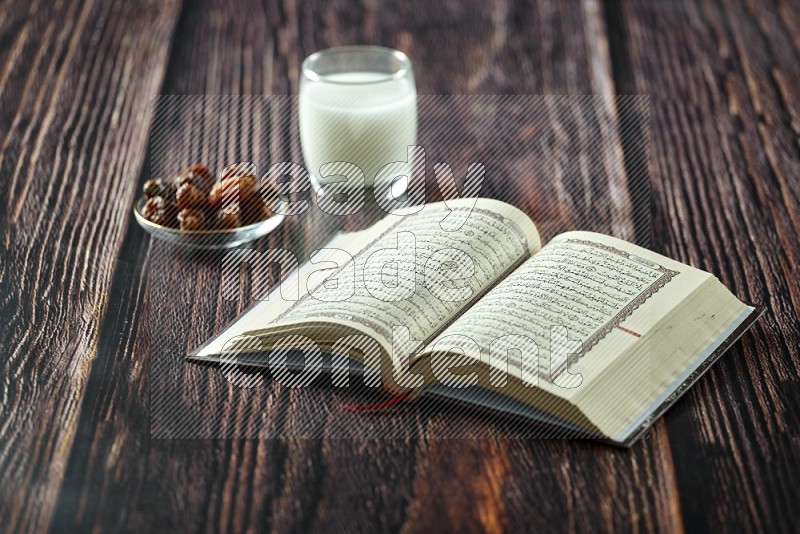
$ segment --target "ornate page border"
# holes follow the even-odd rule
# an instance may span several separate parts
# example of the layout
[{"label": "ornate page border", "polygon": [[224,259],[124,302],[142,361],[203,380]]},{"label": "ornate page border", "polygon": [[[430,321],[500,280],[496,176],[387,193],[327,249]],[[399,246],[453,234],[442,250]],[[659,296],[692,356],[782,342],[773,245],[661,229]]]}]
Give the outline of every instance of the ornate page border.
[{"label": "ornate page border", "polygon": [[[584,342],[581,356],[585,354],[617,327],[639,307],[663,287],[671,280],[680,273],[648,260],[644,260],[656,267],[655,271],[661,271],[661,276],[641,292],[625,306],[613,317]],[[597,248],[623,257],[630,260],[634,261],[639,257],[605,244],[589,240],[575,239],[567,239],[566,242]]]}]

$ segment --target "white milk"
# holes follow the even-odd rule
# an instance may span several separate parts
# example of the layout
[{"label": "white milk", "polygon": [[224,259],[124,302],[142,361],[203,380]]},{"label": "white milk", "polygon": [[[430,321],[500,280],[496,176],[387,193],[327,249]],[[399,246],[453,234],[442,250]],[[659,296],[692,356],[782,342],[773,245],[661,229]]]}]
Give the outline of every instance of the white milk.
[{"label": "white milk", "polygon": [[320,178],[320,167],[327,162],[345,161],[358,165],[364,173],[367,186],[372,186],[377,171],[387,163],[407,160],[407,146],[415,144],[417,127],[416,94],[413,81],[405,78],[388,80],[385,74],[370,72],[349,72],[325,76],[323,81],[304,81],[300,91],[299,114],[302,147],[307,170],[319,183],[324,184],[337,178]]}]

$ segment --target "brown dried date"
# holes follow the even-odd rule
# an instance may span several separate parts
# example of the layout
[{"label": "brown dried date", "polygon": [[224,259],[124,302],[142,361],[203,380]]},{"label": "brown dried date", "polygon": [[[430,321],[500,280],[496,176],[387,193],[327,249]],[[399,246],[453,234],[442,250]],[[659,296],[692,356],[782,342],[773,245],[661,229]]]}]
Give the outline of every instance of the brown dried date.
[{"label": "brown dried date", "polygon": [[179,187],[176,194],[177,204],[180,209],[193,208],[203,208],[207,206],[208,199],[208,195],[191,183],[185,183]]},{"label": "brown dried date", "polygon": [[147,220],[159,225],[173,227],[176,225],[177,206],[172,202],[160,196],[155,196],[147,200],[142,210],[142,214]]},{"label": "brown dried date", "polygon": [[217,207],[229,205],[237,201],[241,202],[245,202],[257,194],[257,179],[253,176],[230,177],[214,184],[209,195],[209,202],[212,207]]},{"label": "brown dried date", "polygon": [[241,224],[241,211],[239,206],[232,205],[223,208],[217,212],[216,217],[217,228],[222,229],[233,229],[239,227]]},{"label": "brown dried date", "polygon": [[143,189],[147,200],[142,210],[142,214],[147,220],[160,225],[179,228],[183,231],[196,231],[210,228],[228,230],[255,223],[269,218],[271,214],[263,199],[265,193],[270,193],[269,199],[278,195],[270,189],[260,191],[258,180],[254,177],[255,167],[248,163],[240,163],[226,167],[219,181],[215,183],[214,176],[206,166],[201,164],[193,165],[182,170],[174,180],[151,179],[146,182]]},{"label": "brown dried date", "polygon": [[196,164],[181,170],[176,179],[177,186],[179,187],[187,183],[193,185],[200,190],[206,193],[210,191],[215,181],[213,173],[203,164]]},{"label": "brown dried date", "polygon": [[258,195],[256,195],[251,197],[243,203],[241,216],[242,224],[247,225],[255,223],[270,218],[271,213],[266,205]]},{"label": "brown dried date", "polygon": [[144,195],[148,198],[159,197],[163,197],[171,200],[175,198],[176,192],[176,188],[175,184],[159,179],[152,179],[145,182],[143,189]]},{"label": "brown dried date", "polygon": [[183,231],[193,231],[205,229],[205,214],[202,209],[192,208],[188,208],[181,210],[177,217],[180,229]]}]

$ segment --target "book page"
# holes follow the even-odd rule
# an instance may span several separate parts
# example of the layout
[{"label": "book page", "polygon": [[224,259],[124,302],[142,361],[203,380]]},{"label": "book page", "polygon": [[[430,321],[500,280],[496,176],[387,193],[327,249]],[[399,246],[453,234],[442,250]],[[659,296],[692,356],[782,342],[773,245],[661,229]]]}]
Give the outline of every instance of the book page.
[{"label": "book page", "polygon": [[495,371],[501,371],[569,398],[586,386],[616,359],[636,344],[665,317],[707,280],[711,275],[615,238],[588,232],[569,232],[556,237],[494,288],[428,345],[425,351],[443,353],[454,348],[466,358],[478,358]]},{"label": "book page", "polygon": [[[198,347],[187,356],[190,360],[217,362],[220,354],[232,349],[231,342],[245,335],[245,333],[264,328],[273,322],[277,317],[290,308],[300,295],[303,289],[308,287],[310,275],[319,268],[313,263],[305,263],[281,280],[280,284],[272,288],[267,295],[262,296],[231,322],[223,327],[216,335]],[[342,250],[353,256],[357,254],[367,245],[395,222],[389,219],[385,219],[368,228],[358,231],[337,234],[313,257],[319,262],[334,261]]]},{"label": "book page", "polygon": [[[418,345],[430,339],[458,314],[471,305],[488,288],[540,248],[540,239],[533,222],[519,210],[502,202],[486,199],[466,199],[427,205],[417,213],[393,217],[399,219],[348,261],[337,265],[321,265],[318,269],[330,268],[327,275],[308,285],[309,292],[281,313],[261,331],[251,331],[248,335],[260,335],[283,331],[308,331],[308,324],[326,324],[344,326],[362,333],[377,341],[391,354],[394,327],[406,328],[406,337]],[[329,335],[341,335],[340,331],[328,327]]]}]

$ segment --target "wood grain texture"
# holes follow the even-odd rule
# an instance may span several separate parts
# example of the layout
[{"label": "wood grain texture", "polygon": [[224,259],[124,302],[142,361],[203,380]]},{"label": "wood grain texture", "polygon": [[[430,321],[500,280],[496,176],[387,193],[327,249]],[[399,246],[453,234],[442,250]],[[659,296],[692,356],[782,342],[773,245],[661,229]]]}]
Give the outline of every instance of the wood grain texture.
[{"label": "wood grain texture", "polygon": [[[230,386],[213,370],[181,363],[179,356],[217,330],[245,306],[259,282],[257,273],[248,273],[240,302],[228,302],[221,298],[219,261],[198,262],[157,243],[147,245],[140,230],[131,227],[125,240],[147,260],[118,272],[112,291],[132,296],[132,303],[111,313],[100,335],[100,345],[113,353],[108,365],[96,368],[87,392],[81,429],[85,439],[75,445],[56,515],[59,524],[87,529],[115,526],[139,530],[163,525],[240,531],[259,526],[281,531],[334,530],[382,531],[468,528],[492,530],[550,525],[552,518],[531,503],[541,499],[559,503],[551,509],[577,512],[571,484],[586,488],[582,499],[602,499],[608,504],[607,528],[623,528],[641,503],[665,509],[665,513],[645,517],[655,526],[674,522],[666,503],[675,502],[668,458],[644,447],[627,456],[602,446],[563,442],[442,439],[470,425],[476,435],[492,434],[492,423],[474,417],[408,413],[381,418],[387,435],[415,419],[427,437],[374,440],[336,439],[335,434],[351,417],[337,411],[340,395],[327,390],[289,391],[271,382],[254,394]],[[608,57],[593,55],[594,45],[585,39],[603,40],[603,21],[598,4],[577,2],[562,12],[555,3],[520,5],[474,3],[473,10],[456,3],[431,5],[423,11],[400,4],[374,5],[355,11],[350,3],[305,7],[286,2],[280,5],[240,4],[242,17],[231,14],[222,4],[192,6],[184,12],[163,92],[236,94],[296,92],[297,68],[304,55],[320,48],[350,42],[375,42],[404,49],[418,65],[419,92],[592,93],[610,96]],[[538,155],[551,167],[561,165],[562,208],[536,204],[543,192],[519,170],[531,165],[521,150],[505,163],[503,187],[489,183],[484,194],[520,202],[533,216],[551,222],[550,234],[593,216],[569,196],[582,194],[578,178],[588,179],[565,154],[589,156],[593,141],[580,127],[597,123],[614,130],[613,114],[596,118],[591,112],[609,112],[608,106],[574,106],[553,99],[540,114],[543,129],[549,120],[563,121],[549,148]],[[151,441],[143,425],[164,387],[173,390],[172,405],[205,407],[196,420],[226,428],[253,429],[265,436],[286,435],[285,440],[205,442]],[[336,230],[312,213],[269,238],[262,246],[284,246],[302,257]],[[595,152],[588,168],[602,176],[596,188],[617,179],[624,192],[625,172],[613,143],[606,152]],[[624,484],[596,475],[591,466],[599,455],[609,465],[632,472],[638,463],[646,464],[648,485]],[[270,158],[300,159],[297,144],[284,132],[268,141]],[[532,21],[544,46],[534,46],[522,20]],[[630,224],[627,216],[622,222],[601,218],[602,230],[615,231],[614,224]],[[463,153],[448,153],[448,161],[469,158],[469,143],[463,142]],[[192,149],[176,141],[175,152],[188,155]],[[176,481],[184,492],[177,495],[165,481]],[[512,63],[523,75],[509,77]],[[329,436],[321,439],[304,439],[303,434]],[[108,414],[121,411],[127,416],[110,418]],[[173,126],[176,136],[186,122]],[[461,43],[443,48],[440,42]]]},{"label": "wood grain texture", "polygon": [[800,306],[798,275],[800,216],[800,176],[798,110],[800,79],[797,22],[800,11],[796,3],[777,1],[712,4],[624,3],[615,10],[630,62],[621,66],[621,90],[651,94],[653,108],[651,165],[654,202],[655,246],[666,254],[714,273],[743,300],[766,305],[768,312],[753,331],[689,393],[689,399],[666,416],[684,524],[688,527],[784,531],[797,531],[800,519],[791,500],[793,482],[800,473],[796,384],[800,374]]},{"label": "wood grain texture", "polygon": [[[202,0],[185,3],[179,15],[175,3],[60,5],[61,17],[32,16],[14,2],[0,12],[0,122],[3,138],[0,181],[9,194],[0,211],[4,223],[0,287],[2,317],[10,318],[0,338],[10,350],[0,363],[0,522],[20,531],[404,531],[678,531],[691,527],[793,530],[792,480],[797,478],[798,273],[800,216],[798,212],[798,10],[793,3],[730,2],[716,7],[679,2],[556,1],[332,2]],[[256,103],[216,108],[228,134],[194,143],[191,132],[211,99],[179,109],[167,120],[152,108],[154,94],[258,95],[296,93],[301,59],[317,49],[351,43],[375,43],[402,49],[413,59],[420,94],[595,94],[592,105],[551,100],[506,137],[511,149],[500,162],[467,115],[449,124],[464,136],[440,157],[462,163],[476,157],[498,162],[498,175],[481,194],[512,201],[537,220],[548,237],[563,228],[588,226],[645,242],[662,252],[714,272],[742,298],[768,305],[771,313],[630,452],[584,442],[514,439],[446,439],[454,434],[484,436],[498,430],[486,417],[398,409],[371,422],[386,439],[340,439],[359,420],[336,407],[361,395],[318,387],[292,391],[269,380],[253,390],[234,387],[214,369],[181,363],[180,356],[218,330],[245,307],[277,273],[243,268],[238,300],[224,299],[219,256],[200,259],[150,240],[129,217],[137,181],[198,158],[215,163],[252,155],[257,161],[302,160],[289,108],[262,108]],[[260,251],[281,246],[302,258],[340,228],[361,228],[374,214],[340,220],[312,210],[257,244]],[[163,429],[200,428],[197,437],[219,433],[263,439],[153,439]],[[641,108],[612,99],[615,92],[651,94],[651,131]],[[652,184],[653,226],[641,214],[649,180]],[[545,133],[548,143],[525,145]]]},{"label": "wood grain texture", "polygon": [[0,306],[2,310],[0,377],[0,524],[9,531],[41,531],[48,528],[78,427],[81,404],[93,364],[101,357],[97,346],[100,324],[110,304],[108,290],[128,218],[137,176],[144,158],[152,98],[160,86],[173,25],[177,17],[177,2],[147,2],[135,7],[126,2],[49,3],[35,2],[6,2],[0,9],[0,163],[2,242],[0,254]]}]

